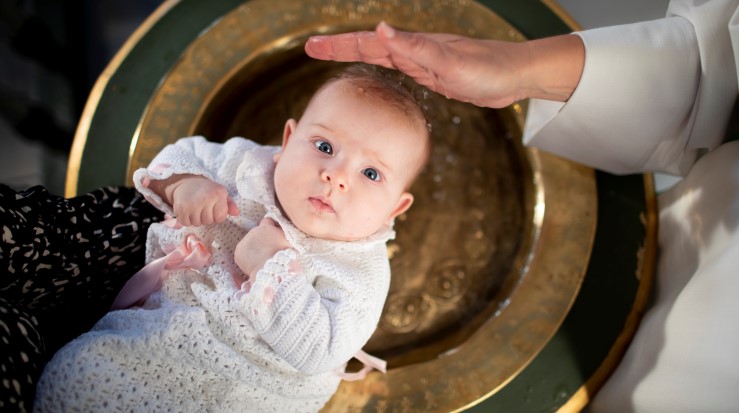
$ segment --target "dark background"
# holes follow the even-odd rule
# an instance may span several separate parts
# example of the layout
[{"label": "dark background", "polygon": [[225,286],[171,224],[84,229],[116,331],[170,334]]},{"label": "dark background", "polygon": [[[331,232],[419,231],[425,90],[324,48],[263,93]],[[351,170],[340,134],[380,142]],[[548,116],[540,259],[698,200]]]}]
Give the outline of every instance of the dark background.
[{"label": "dark background", "polygon": [[[99,75],[133,31],[161,4],[163,0],[0,0],[0,182],[20,190],[41,183],[52,193],[63,196],[68,153],[79,118],[91,89]],[[651,19],[663,16],[668,0],[624,0],[617,2],[606,0],[560,0],[556,2],[584,28],[589,28]]]},{"label": "dark background", "polygon": [[162,0],[0,0],[0,143],[0,182],[20,190],[36,184],[46,185],[52,193],[63,195],[68,154],[76,127],[88,96],[98,76],[133,31],[161,4]]}]

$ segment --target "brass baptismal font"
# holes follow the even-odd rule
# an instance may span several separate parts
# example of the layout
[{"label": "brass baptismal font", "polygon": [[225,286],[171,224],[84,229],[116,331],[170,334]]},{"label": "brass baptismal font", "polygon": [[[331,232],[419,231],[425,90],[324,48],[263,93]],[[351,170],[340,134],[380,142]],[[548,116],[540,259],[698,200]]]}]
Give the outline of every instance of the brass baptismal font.
[{"label": "brass baptismal font", "polygon": [[[526,101],[498,110],[475,107],[419,88],[418,95],[431,125],[432,145],[430,161],[411,190],[416,198],[412,209],[395,220],[396,239],[387,244],[393,273],[391,287],[378,328],[364,350],[388,361],[388,373],[372,372],[363,381],[343,382],[324,412],[456,411],[474,405],[502,388],[535,357],[557,330],[571,306],[583,280],[595,232],[597,209],[595,178],[593,170],[521,145]],[[238,135],[266,144],[279,144],[285,119],[299,117],[313,91],[344,64],[311,60],[302,49],[309,35],[373,29],[381,19],[403,30],[455,33],[475,37],[513,41],[526,40],[517,30],[491,10],[471,0],[423,1],[251,0],[240,5],[206,28],[188,47],[163,78],[146,106],[130,145],[127,175],[147,164],[163,146],[185,136],[202,135],[216,142]]]}]

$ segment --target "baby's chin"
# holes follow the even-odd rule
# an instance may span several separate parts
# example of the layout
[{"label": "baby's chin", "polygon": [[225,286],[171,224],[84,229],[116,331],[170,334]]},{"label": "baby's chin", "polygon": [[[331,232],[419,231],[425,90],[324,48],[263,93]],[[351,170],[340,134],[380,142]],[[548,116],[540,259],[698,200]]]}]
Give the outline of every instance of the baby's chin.
[{"label": "baby's chin", "polygon": [[348,242],[358,241],[370,237],[382,229],[380,228],[368,233],[360,233],[352,231],[342,231],[336,228],[327,228],[324,226],[317,227],[309,225],[299,225],[302,223],[292,221],[297,228],[310,237],[333,241]]},{"label": "baby's chin", "polygon": [[336,228],[336,225],[330,226],[325,223],[319,224],[312,221],[308,222],[304,222],[299,219],[294,219],[291,213],[278,202],[278,206],[282,212],[290,221],[294,226],[309,237],[327,240],[345,242],[351,242],[361,240],[371,236],[383,229],[386,225],[382,225],[371,232],[367,233],[362,233],[356,232],[354,228],[348,231],[343,228]]},{"label": "baby's chin", "polygon": [[309,236],[314,238],[318,238],[327,240],[343,242],[351,242],[360,240],[368,237],[374,233],[369,234],[365,235],[344,234],[340,232],[336,231],[329,231],[313,230],[309,228],[304,229],[299,226],[295,226]]}]

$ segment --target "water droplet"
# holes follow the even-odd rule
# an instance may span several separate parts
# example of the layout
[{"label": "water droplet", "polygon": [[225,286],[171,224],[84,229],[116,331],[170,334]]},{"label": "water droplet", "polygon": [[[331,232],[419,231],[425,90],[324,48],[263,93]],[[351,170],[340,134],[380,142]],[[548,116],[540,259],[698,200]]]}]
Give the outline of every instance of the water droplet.
[{"label": "water droplet", "polygon": [[564,383],[559,383],[555,388],[555,392],[552,396],[554,401],[559,401],[568,399],[569,393],[567,390],[567,385]]}]

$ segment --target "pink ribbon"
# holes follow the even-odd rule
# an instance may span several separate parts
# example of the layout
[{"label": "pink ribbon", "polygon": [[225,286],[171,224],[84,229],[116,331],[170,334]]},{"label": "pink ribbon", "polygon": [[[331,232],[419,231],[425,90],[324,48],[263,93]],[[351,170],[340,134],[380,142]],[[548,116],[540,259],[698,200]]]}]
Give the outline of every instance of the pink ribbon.
[{"label": "pink ribbon", "polygon": [[210,253],[205,245],[193,234],[188,234],[181,245],[164,256],[149,263],[130,278],[116,297],[111,308],[115,310],[128,308],[142,302],[152,293],[160,289],[166,270],[185,268],[197,268],[206,265],[210,258]]},{"label": "pink ribbon", "polygon": [[354,381],[364,379],[368,372],[374,369],[376,369],[386,374],[386,361],[382,359],[372,356],[362,350],[353,356],[363,364],[363,368],[359,371],[351,373],[343,372],[337,373],[343,380],[350,381]]}]

